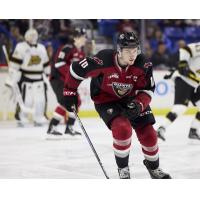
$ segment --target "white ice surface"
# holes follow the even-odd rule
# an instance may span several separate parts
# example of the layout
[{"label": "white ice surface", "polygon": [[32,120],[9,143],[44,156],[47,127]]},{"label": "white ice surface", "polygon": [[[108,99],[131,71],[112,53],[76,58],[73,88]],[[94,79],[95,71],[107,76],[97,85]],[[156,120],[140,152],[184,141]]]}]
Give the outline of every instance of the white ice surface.
[{"label": "white ice surface", "polygon": [[[17,128],[15,122],[0,122],[0,178],[41,178],[88,179],[103,179],[104,176],[98,163],[87,141],[84,136],[78,137],[69,137],[64,140],[46,140],[46,134],[47,126],[37,128],[30,125],[24,128]],[[166,142],[159,141],[160,155],[160,160],[161,168],[170,173],[174,178],[199,179],[200,177],[200,141],[193,142],[187,138],[190,124],[192,119],[190,116],[184,116],[179,119],[167,130],[166,137]],[[101,160],[106,171],[111,178],[118,178],[117,171],[117,167],[115,163],[112,147],[112,139],[111,134],[100,118],[86,119],[83,118],[82,121]],[[132,146],[129,163],[132,178],[141,179],[149,178],[149,174],[143,164],[143,156],[140,145],[134,133],[133,135]],[[155,127],[163,120],[163,117],[157,117],[157,123]],[[76,128],[81,131],[79,126],[76,122]],[[60,130],[64,130],[64,126],[60,126]]]}]

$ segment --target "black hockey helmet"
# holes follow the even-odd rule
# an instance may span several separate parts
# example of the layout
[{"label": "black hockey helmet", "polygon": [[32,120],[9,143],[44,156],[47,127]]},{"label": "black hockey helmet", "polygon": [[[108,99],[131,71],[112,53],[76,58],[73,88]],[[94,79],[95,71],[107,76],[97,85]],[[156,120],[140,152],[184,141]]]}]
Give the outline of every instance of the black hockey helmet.
[{"label": "black hockey helmet", "polygon": [[121,48],[119,49],[126,48],[139,48],[140,45],[139,40],[135,33],[133,32],[122,32],[124,33],[120,33],[118,36],[117,41],[117,45],[118,49]]},{"label": "black hockey helmet", "polygon": [[78,27],[74,28],[74,29],[72,33],[73,37],[82,37],[80,36],[86,35],[86,29],[81,27]]}]

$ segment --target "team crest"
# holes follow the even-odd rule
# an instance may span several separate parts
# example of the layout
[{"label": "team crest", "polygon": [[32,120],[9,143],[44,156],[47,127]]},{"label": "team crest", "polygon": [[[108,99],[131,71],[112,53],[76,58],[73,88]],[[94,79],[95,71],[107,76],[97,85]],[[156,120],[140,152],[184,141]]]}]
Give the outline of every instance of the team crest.
[{"label": "team crest", "polygon": [[32,55],[29,61],[28,66],[36,65],[40,64],[41,60],[41,58],[37,55]]},{"label": "team crest", "polygon": [[97,57],[90,57],[93,61],[96,61],[94,62],[100,65],[103,65],[103,60],[102,60]]},{"label": "team crest", "polygon": [[122,97],[128,94],[132,90],[133,86],[132,84],[128,84],[124,83],[113,82],[112,85],[112,87],[116,95],[121,98]]}]

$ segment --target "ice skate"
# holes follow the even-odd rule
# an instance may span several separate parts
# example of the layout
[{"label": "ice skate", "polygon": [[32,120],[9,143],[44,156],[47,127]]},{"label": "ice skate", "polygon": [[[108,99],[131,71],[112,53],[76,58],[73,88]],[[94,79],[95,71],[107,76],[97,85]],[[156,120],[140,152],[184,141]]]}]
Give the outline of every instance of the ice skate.
[{"label": "ice skate", "polygon": [[122,179],[130,179],[130,171],[128,166],[124,168],[118,168],[119,178]]},{"label": "ice skate", "polygon": [[171,179],[171,176],[167,173],[163,172],[163,171],[162,169],[158,167],[158,168],[153,170],[153,169],[150,168],[147,160],[144,160],[143,162],[147,169],[152,179]]},{"label": "ice skate", "polygon": [[200,140],[200,135],[198,134],[198,130],[194,128],[190,128],[189,134],[188,137],[190,139]]},{"label": "ice skate", "polygon": [[74,136],[79,135],[80,137],[81,133],[79,132],[74,130],[73,126],[67,126],[65,132],[66,135],[69,135]]},{"label": "ice skate", "polygon": [[56,139],[54,140],[61,139],[62,139],[63,135],[61,132],[57,131],[56,127],[57,128],[58,127],[51,125],[50,125],[47,131],[47,134],[46,139],[51,140],[52,138],[52,140]]},{"label": "ice skate", "polygon": [[29,122],[28,118],[27,118],[23,116],[18,117],[20,116],[16,117],[15,116],[17,123],[18,128],[19,127],[23,127],[28,126],[26,125],[30,123]]}]

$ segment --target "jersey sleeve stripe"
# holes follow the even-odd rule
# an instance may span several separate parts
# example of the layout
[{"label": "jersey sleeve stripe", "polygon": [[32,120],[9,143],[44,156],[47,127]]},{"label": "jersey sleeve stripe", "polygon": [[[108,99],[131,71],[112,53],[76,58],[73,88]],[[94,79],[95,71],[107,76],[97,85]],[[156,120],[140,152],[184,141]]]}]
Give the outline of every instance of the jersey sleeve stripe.
[{"label": "jersey sleeve stripe", "polygon": [[81,80],[81,81],[85,79],[85,78],[79,76],[73,71],[72,66],[71,64],[70,66],[70,73],[75,79],[80,80]]},{"label": "jersey sleeve stripe", "polygon": [[55,68],[57,68],[61,67],[67,63],[63,61],[61,62],[59,62],[55,64]]},{"label": "jersey sleeve stripe", "polygon": [[181,48],[183,49],[189,53],[191,58],[193,55],[192,56],[192,52],[190,48],[191,47],[186,46],[186,47]]},{"label": "jersey sleeve stripe", "polygon": [[30,70],[20,69],[20,71],[24,74],[32,74],[30,75],[35,74],[42,74],[43,73],[43,69],[42,71],[40,70],[36,71]]},{"label": "jersey sleeve stripe", "polygon": [[18,64],[22,64],[24,62],[20,59],[16,58],[12,56],[10,57],[10,61]]},{"label": "jersey sleeve stripe", "polygon": [[44,67],[48,67],[50,63],[49,61],[43,64]]}]

